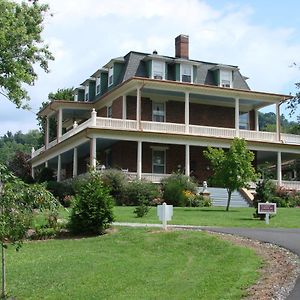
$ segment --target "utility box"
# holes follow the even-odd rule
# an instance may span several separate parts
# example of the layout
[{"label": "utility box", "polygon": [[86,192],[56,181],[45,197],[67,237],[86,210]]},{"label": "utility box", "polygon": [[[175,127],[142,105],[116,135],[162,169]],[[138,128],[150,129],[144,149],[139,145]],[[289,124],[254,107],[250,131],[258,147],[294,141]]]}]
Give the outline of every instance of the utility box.
[{"label": "utility box", "polygon": [[162,205],[158,205],[157,208],[157,216],[158,216],[160,221],[162,221],[163,225],[163,227],[166,231],[167,227],[167,221],[170,221],[172,219],[173,213],[173,205],[168,205],[164,202]]}]

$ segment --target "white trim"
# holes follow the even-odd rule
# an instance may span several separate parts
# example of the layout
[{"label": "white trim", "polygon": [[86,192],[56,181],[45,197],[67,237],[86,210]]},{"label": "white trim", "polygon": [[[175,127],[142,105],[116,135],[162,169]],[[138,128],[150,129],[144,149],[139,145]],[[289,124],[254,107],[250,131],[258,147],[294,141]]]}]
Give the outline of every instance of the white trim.
[{"label": "white trim", "polygon": [[[96,96],[100,94],[101,92],[101,80],[100,75],[96,77],[95,93]],[[97,89],[99,86],[99,91],[97,91]]]},{"label": "white trim", "polygon": [[[109,67],[108,72],[108,87],[112,86],[114,83],[113,77],[114,73],[114,66],[110,66],[112,67]],[[111,81],[110,79],[111,77]]]}]

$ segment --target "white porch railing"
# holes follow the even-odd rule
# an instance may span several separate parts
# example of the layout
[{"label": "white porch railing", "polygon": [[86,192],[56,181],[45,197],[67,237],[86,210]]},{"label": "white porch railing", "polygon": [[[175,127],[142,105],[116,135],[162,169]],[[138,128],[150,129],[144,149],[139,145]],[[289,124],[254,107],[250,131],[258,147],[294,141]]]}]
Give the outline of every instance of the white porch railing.
[{"label": "white porch railing", "polygon": [[[156,183],[160,183],[162,179],[169,177],[172,174],[166,174],[148,173],[142,173],[141,175],[142,179],[144,179],[151,182]],[[126,176],[127,174],[130,179],[136,179],[137,177],[137,173],[135,172],[125,172]]]},{"label": "white porch railing", "polygon": [[[137,120],[128,120],[98,117],[96,119],[96,126],[92,126],[92,117],[83,123],[67,132],[61,137],[60,141],[63,141],[83,130],[89,127],[117,130],[153,132],[161,133],[182,134],[222,138],[234,138],[236,135],[236,130],[232,128],[225,128],[204,126],[192,125],[188,125],[188,129],[187,133],[185,124],[161,122],[141,121],[139,129]],[[239,130],[239,136],[247,140],[254,141],[277,142],[277,137],[275,132],[265,132],[245,130]],[[300,144],[300,135],[285,134],[281,134],[281,139],[284,143],[291,144]],[[39,155],[39,154],[46,149],[43,147],[33,152],[32,157]],[[50,148],[57,144],[57,139],[48,144],[48,148]]]}]

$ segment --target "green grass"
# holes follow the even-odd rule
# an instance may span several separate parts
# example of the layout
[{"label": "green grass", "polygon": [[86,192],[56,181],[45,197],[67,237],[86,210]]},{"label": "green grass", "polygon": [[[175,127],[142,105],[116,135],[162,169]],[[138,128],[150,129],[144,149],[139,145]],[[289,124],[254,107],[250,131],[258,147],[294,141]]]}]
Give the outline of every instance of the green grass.
[{"label": "green grass", "polygon": [[[168,222],[169,224],[188,225],[211,226],[236,227],[253,227],[260,228],[258,227],[291,228],[300,228],[300,208],[277,208],[277,216],[270,218],[270,224],[266,225],[264,221],[253,218],[254,208],[230,208],[229,212],[226,212],[224,208],[220,207],[210,207],[208,208],[174,208],[172,221]],[[117,222],[130,222],[153,223],[159,223],[156,213],[156,208],[152,207],[148,215],[142,218],[136,218],[133,213],[134,207],[116,207],[114,209]]]},{"label": "green grass", "polygon": [[250,249],[238,247],[202,232],[182,231],[161,232],[148,229],[117,229],[116,232],[99,237],[63,240],[51,240],[25,243],[19,253],[9,247],[7,255],[7,279],[9,294],[19,299],[159,299],[226,299],[230,300],[239,299],[244,295],[246,287],[253,284],[258,278],[257,270],[261,265],[261,261]]}]

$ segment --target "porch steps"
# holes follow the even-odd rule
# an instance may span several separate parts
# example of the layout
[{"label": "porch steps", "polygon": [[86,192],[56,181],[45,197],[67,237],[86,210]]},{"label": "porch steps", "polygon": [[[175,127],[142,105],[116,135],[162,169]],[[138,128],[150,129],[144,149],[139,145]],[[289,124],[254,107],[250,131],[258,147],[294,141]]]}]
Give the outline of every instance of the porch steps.
[{"label": "porch steps", "polygon": [[[208,191],[211,193],[210,196],[212,200],[212,205],[215,206],[226,206],[227,204],[227,200],[228,196],[227,191],[226,189],[220,188],[208,187]],[[230,207],[249,207],[249,204],[243,197],[239,192],[236,191],[232,193],[231,198]]]}]

